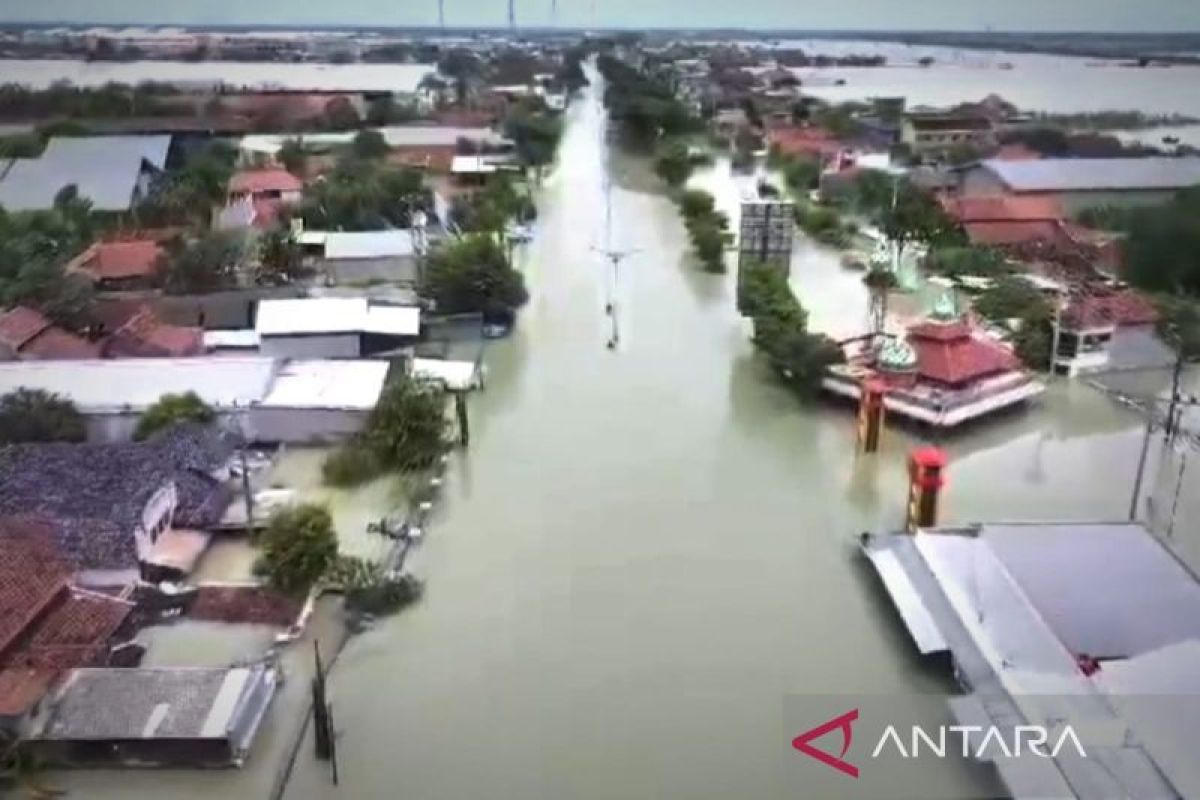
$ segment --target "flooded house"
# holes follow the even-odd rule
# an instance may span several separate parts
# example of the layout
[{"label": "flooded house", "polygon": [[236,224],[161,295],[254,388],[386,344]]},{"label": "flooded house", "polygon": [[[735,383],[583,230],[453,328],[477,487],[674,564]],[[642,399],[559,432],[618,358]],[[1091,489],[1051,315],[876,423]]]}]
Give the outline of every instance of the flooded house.
[{"label": "flooded house", "polygon": [[826,393],[859,400],[866,381],[876,379],[885,390],[884,403],[888,412],[925,424],[948,428],[1024,403],[1042,393],[1046,387],[1024,368],[1010,348],[984,336],[958,314],[949,298],[942,298],[926,320],[910,326],[903,336],[885,335],[860,337],[843,343],[847,361],[829,368],[821,386]]}]

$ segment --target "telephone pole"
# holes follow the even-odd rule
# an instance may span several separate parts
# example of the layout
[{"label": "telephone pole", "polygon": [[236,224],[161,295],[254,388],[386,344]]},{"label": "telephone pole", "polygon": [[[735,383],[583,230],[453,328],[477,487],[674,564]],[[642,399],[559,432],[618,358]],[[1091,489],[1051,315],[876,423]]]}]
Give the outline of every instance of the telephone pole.
[{"label": "telephone pole", "polygon": [[508,26],[510,30],[515,32],[516,28],[515,5],[515,0],[508,0]]},{"label": "telephone pole", "polygon": [[445,31],[445,0],[438,0],[438,22],[440,30],[444,33]]}]

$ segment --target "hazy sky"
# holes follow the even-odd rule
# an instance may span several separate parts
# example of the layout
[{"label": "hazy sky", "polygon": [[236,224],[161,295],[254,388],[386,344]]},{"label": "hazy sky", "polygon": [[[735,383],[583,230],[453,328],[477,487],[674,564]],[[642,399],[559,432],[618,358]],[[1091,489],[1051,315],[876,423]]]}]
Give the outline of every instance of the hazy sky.
[{"label": "hazy sky", "polygon": [[[1200,31],[1200,0],[748,0],[558,0],[558,23],[571,26],[796,28],[801,29],[859,29],[882,28],[1052,30],[1167,31]],[[0,0],[0,21],[137,22],[175,24],[261,24],[424,25],[437,23],[436,0],[141,0]],[[496,26],[505,24],[507,0],[445,0],[448,25]],[[516,0],[519,24],[544,25],[550,21],[551,0]]]}]

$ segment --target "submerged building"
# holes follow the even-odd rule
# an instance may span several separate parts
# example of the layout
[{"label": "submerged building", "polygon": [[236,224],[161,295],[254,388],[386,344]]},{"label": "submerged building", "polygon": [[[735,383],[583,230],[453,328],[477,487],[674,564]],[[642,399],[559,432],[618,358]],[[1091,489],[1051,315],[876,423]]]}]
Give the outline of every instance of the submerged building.
[{"label": "submerged building", "polygon": [[884,335],[860,337],[843,343],[847,361],[830,367],[821,387],[828,393],[858,400],[866,380],[880,380],[885,389],[884,403],[887,411],[922,423],[949,428],[1024,402],[1044,392],[1044,386],[1021,363],[1009,348],[982,335],[957,313],[950,299],[944,297],[925,321],[909,327],[904,337]]}]

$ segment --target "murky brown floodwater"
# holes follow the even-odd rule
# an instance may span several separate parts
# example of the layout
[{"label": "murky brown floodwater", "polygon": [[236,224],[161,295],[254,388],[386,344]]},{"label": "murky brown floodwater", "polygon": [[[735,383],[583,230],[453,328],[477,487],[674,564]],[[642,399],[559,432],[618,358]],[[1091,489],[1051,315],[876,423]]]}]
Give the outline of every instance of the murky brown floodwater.
[{"label": "murky brown floodwater", "polygon": [[[946,678],[923,666],[853,546],[857,532],[898,526],[902,518],[905,453],[918,439],[892,430],[877,458],[855,458],[852,414],[842,408],[798,406],[754,356],[733,303],[733,276],[704,275],[692,263],[678,215],[639,161],[613,159],[614,246],[640,250],[623,266],[617,293],[623,343],[615,353],[606,350],[606,273],[591,246],[602,244],[607,154],[601,105],[594,91],[572,106],[559,167],[545,184],[539,230],[524,261],[532,297],[514,337],[490,346],[488,390],[473,397],[473,448],[453,462],[446,501],[432,530],[410,564],[429,584],[421,604],[351,642],[333,676],[342,783],[336,790],[305,747],[287,791],[289,800],[402,797],[412,800],[800,797],[803,791],[788,780],[784,698],[791,693],[920,691],[945,688]],[[946,443],[952,458],[946,520],[1119,518],[1125,514],[1140,436],[1137,419],[1082,384],[1057,383],[1039,407],[974,429]],[[836,253],[799,242],[792,280],[818,328],[854,327],[866,321],[860,275],[841,269]],[[162,776],[173,796],[255,797],[276,767],[274,745],[239,773]],[[732,208],[740,188],[723,165],[697,178]],[[151,798],[152,781],[120,782],[111,774],[90,785]]]},{"label": "murky brown floodwater", "polygon": [[[855,459],[851,414],[832,408],[802,408],[769,380],[733,307],[733,278],[704,275],[691,263],[676,212],[638,161],[614,159],[614,246],[641,251],[623,265],[617,294],[623,339],[618,352],[606,351],[605,271],[590,247],[602,243],[606,160],[600,102],[593,93],[572,107],[559,167],[545,187],[539,233],[525,261],[532,297],[516,336],[489,349],[489,389],[474,399],[474,445],[454,466],[447,507],[412,564],[430,583],[421,605],[351,643],[333,680],[341,727],[342,788],[330,788],[324,769],[303,758],[287,793],[291,799],[403,796],[417,800],[525,797],[783,798],[800,796],[785,776],[784,696],[794,693],[936,689],[943,682],[923,667],[852,547],[855,533],[899,524],[904,493],[903,454],[916,440],[897,432],[874,461]],[[1036,409],[977,429],[948,443],[953,459],[948,518],[1109,518],[1124,514],[1137,444],[1136,420],[1082,385],[1061,385]],[[859,275],[842,270],[835,254],[801,242],[794,265],[794,284],[818,326],[866,320]],[[732,205],[739,189],[723,166],[697,178]]]}]

